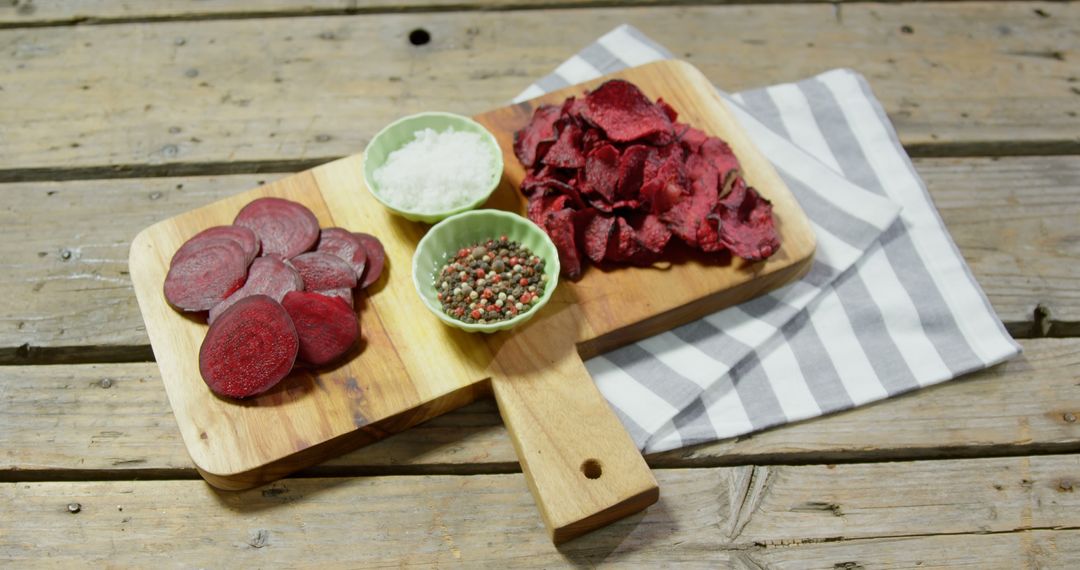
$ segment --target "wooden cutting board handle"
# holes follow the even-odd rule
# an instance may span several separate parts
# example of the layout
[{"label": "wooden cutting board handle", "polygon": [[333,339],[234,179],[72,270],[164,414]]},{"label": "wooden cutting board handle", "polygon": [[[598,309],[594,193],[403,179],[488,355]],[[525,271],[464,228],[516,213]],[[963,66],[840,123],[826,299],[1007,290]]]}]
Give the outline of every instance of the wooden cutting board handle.
[{"label": "wooden cutting board handle", "polygon": [[[641,454],[591,379],[573,343],[555,323],[547,322],[528,327],[527,331],[495,341],[497,368],[492,378],[492,388],[502,417],[511,437],[527,482],[554,543],[559,544],[639,511],[656,502],[659,495],[658,485]],[[561,330],[560,334],[546,334],[546,329]]]}]

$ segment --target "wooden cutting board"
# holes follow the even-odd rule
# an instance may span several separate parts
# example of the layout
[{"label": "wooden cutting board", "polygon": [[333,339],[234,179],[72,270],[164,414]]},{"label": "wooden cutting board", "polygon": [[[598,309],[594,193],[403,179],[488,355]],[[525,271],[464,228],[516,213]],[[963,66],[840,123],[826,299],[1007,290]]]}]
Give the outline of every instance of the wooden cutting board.
[{"label": "wooden cutting board", "polygon": [[[711,311],[740,302],[794,280],[809,269],[815,241],[809,223],[771,165],[754,148],[704,76],[689,64],[669,60],[613,74],[636,83],[650,98],[664,97],[680,114],[680,119],[728,141],[742,163],[747,181],[773,203],[783,248],[765,263],[721,262],[688,254],[667,268],[587,269],[578,283],[561,281],[551,301],[531,322],[513,331],[488,335],[470,334],[442,325],[423,305],[410,282],[411,255],[428,226],[392,216],[371,197],[362,181],[362,155],[355,155],[294,175],[150,226],[135,238],[130,253],[131,276],[157,362],[185,444],[198,470],[212,485],[225,489],[243,489],[264,483],[371,442],[494,392],[542,515],[557,543],[650,505],[657,497],[657,486],[641,456],[586,373],[581,359],[681,324]],[[205,386],[198,369],[198,351],[207,329],[203,318],[180,314],[166,304],[161,289],[172,255],[185,240],[209,226],[229,224],[243,205],[265,195],[300,201],[314,212],[322,227],[338,226],[379,236],[386,248],[387,263],[382,278],[357,298],[363,344],[344,363],[315,371],[298,371],[266,394],[241,402],[217,398]],[[475,117],[495,134],[506,156],[503,183],[485,206],[523,212],[523,202],[516,189],[524,174],[511,149],[512,133],[527,122],[537,104],[559,101],[599,84],[598,80]]]}]

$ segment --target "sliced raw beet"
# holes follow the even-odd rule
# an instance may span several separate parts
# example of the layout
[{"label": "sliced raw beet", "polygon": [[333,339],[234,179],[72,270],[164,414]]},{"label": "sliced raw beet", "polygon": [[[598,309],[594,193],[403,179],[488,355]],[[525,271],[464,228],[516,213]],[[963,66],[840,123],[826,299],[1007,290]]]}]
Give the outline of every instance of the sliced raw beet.
[{"label": "sliced raw beet", "polygon": [[198,250],[186,255],[171,266],[166,276],[163,288],[166,299],[174,307],[187,311],[202,311],[210,309],[222,301],[244,284],[247,274],[247,259],[244,250],[234,241],[226,239],[206,239]]},{"label": "sliced raw beet", "polygon": [[555,138],[554,122],[560,117],[561,107],[552,105],[543,105],[535,110],[530,123],[522,130],[515,132],[514,139],[514,151],[519,160],[528,168],[533,166],[536,162],[538,157],[538,147],[541,142],[553,142]]},{"label": "sliced raw beet", "polygon": [[338,299],[346,303],[350,308],[354,308],[354,293],[352,288],[338,288],[336,289],[332,289],[316,291],[316,292],[325,296]]},{"label": "sliced raw beet", "polygon": [[734,185],[730,193],[717,204],[716,211],[709,217],[711,223],[718,223],[719,240],[735,255],[753,261],[765,259],[777,251],[780,246],[779,236],[776,232],[771,203],[759,195],[754,188],[746,186],[740,178]]},{"label": "sliced raw beet", "polygon": [[598,197],[609,204],[616,201],[616,191],[619,180],[619,152],[609,143],[595,148],[586,157],[584,173],[585,179],[583,187],[585,192],[591,194],[594,199]]},{"label": "sliced raw beet", "polygon": [[338,256],[349,264],[354,270],[358,280],[361,279],[366,267],[367,255],[363,242],[352,233],[341,228],[322,229],[316,251],[328,253]]},{"label": "sliced raw beet", "polygon": [[251,229],[258,237],[261,243],[263,255],[273,255],[284,259],[288,259],[311,249],[319,238],[319,226],[315,215],[304,205],[288,200],[277,198],[259,198],[249,203],[240,211],[235,219],[233,224]]},{"label": "sliced raw beet", "polygon": [[254,295],[241,300],[222,313],[209,329],[200,349],[199,364],[201,375],[212,391],[221,395],[236,398],[246,398],[266,391],[288,376],[294,365],[299,349],[299,339],[293,321],[281,304],[268,296]]},{"label": "sliced raw beet", "polygon": [[560,168],[582,168],[585,164],[585,157],[581,151],[582,129],[572,122],[566,122],[562,126],[557,139],[553,146],[548,150],[542,161],[544,164]]},{"label": "sliced raw beet", "polygon": [[383,271],[386,257],[384,248],[380,240],[374,236],[366,233],[358,232],[352,234],[359,239],[366,250],[367,260],[365,271],[358,285],[361,288],[367,288],[378,280]]},{"label": "sliced raw beet", "polygon": [[674,139],[674,129],[671,121],[663,109],[653,103],[633,84],[623,80],[609,80],[585,96],[589,121],[602,129],[611,140],[618,142],[628,142],[645,139],[664,145]]},{"label": "sliced raw beet", "polygon": [[244,298],[256,295],[267,295],[280,303],[286,293],[292,291],[303,290],[304,283],[300,275],[293,267],[274,257],[258,257],[250,266],[247,279],[243,286],[220,303],[211,308],[208,317],[208,323],[213,324],[223,312]]},{"label": "sliced raw beet", "polygon": [[311,292],[290,292],[285,297],[282,304],[294,323],[299,339],[299,356],[301,360],[314,365],[321,365],[329,363],[343,356],[356,342],[359,336],[359,322],[354,311],[340,299]]},{"label": "sliced raw beet", "polygon": [[355,272],[351,266],[343,260],[335,255],[329,253],[316,251],[302,254],[290,259],[289,262],[302,277],[305,291],[318,291],[342,288],[351,288],[356,286],[357,278]]},{"label": "sliced raw beet", "polygon": [[175,264],[187,256],[197,251],[206,243],[210,241],[224,239],[236,242],[242,248],[249,264],[258,254],[260,247],[257,236],[250,229],[240,226],[230,225],[228,226],[217,226],[206,229],[192,237],[179,248],[172,258],[171,264]]}]

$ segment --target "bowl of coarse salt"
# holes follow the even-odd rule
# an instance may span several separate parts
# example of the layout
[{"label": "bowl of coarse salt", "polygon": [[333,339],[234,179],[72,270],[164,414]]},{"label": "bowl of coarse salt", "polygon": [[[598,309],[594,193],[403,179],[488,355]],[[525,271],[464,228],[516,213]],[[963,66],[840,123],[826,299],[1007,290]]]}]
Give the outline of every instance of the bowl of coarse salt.
[{"label": "bowl of coarse salt", "polygon": [[363,179],[374,197],[389,210],[411,221],[434,223],[455,214],[473,209],[485,202],[500,182],[503,170],[502,153],[494,136],[480,124],[464,116],[442,112],[426,112],[404,117],[383,128],[370,142],[364,152]]}]

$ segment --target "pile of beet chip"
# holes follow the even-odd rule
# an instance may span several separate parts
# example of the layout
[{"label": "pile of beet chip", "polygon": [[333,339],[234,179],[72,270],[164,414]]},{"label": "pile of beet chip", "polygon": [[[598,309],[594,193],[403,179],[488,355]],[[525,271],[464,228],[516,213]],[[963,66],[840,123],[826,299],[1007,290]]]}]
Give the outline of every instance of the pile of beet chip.
[{"label": "pile of beet chip", "polygon": [[190,312],[206,312],[210,326],[199,352],[200,371],[206,384],[217,394],[241,399],[264,392],[289,375],[297,360],[316,366],[328,364],[344,356],[359,338],[359,319],[353,307],[353,289],[366,287],[379,279],[386,255],[377,237],[335,228],[320,229],[315,215],[302,204],[277,198],[260,198],[245,205],[231,225],[208,228],[188,240],[174,254],[163,286],[166,299],[175,308]]},{"label": "pile of beet chip", "polygon": [[582,272],[582,253],[595,263],[608,262],[648,265],[659,260],[673,237],[692,248],[709,253],[727,251],[746,260],[763,260],[777,251],[780,245],[772,214],[772,205],[743,180],[738,160],[726,142],[676,120],[677,112],[661,99],[653,103],[634,84],[621,80],[610,80],[579,99],[571,96],[561,106],[545,105],[536,109],[528,126],[515,133],[514,152],[528,172],[520,188],[528,199],[528,217],[547,232],[559,251],[563,275],[575,280]]}]

